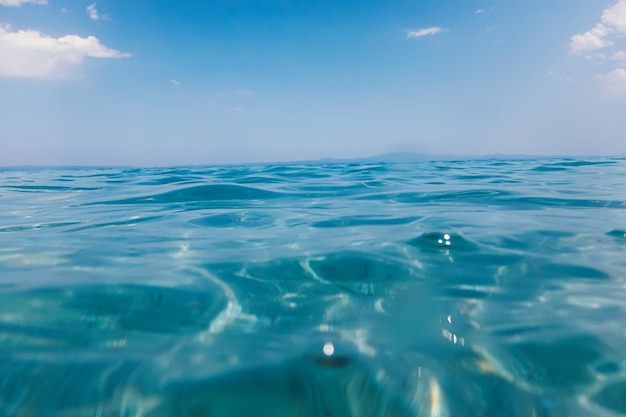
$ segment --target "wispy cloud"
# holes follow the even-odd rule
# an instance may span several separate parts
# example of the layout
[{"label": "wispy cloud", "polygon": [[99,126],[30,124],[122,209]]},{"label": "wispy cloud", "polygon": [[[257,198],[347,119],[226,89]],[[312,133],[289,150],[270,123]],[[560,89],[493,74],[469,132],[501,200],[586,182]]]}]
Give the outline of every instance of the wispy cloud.
[{"label": "wispy cloud", "polygon": [[179,86],[180,84],[180,82],[178,80],[172,79],[168,81],[170,82],[169,83],[175,86]]},{"label": "wispy cloud", "polygon": [[620,50],[614,53],[609,56],[609,59],[618,61],[622,61],[626,62],[626,51],[622,50]]},{"label": "wispy cloud", "polygon": [[88,15],[91,20],[99,20],[100,18],[97,8],[96,3],[94,2],[86,8]]},{"label": "wispy cloud", "polygon": [[604,90],[605,94],[609,97],[626,97],[626,69],[618,68],[606,74],[596,75],[596,78],[604,83]]},{"label": "wispy cloud", "polygon": [[29,4],[27,3],[35,4],[44,5],[48,3],[48,1],[46,0],[0,0],[0,5],[10,7],[21,7],[22,4]]},{"label": "wispy cloud", "polygon": [[548,72],[547,70],[547,75],[554,78],[555,80],[566,83],[570,83],[574,81],[572,78],[567,76],[563,77],[562,75],[557,72],[553,70],[549,70]]},{"label": "wispy cloud", "polygon": [[473,13],[478,14],[484,14],[489,12],[493,12],[495,10],[495,6],[492,6],[492,7],[488,9],[480,8],[474,11],[476,12]]},{"label": "wispy cloud", "polygon": [[232,109],[234,113],[244,116],[248,116],[249,114],[249,112],[243,107],[235,107]]},{"label": "wispy cloud", "polygon": [[426,36],[430,36],[438,34],[446,30],[446,29],[439,27],[431,27],[427,28],[422,28],[415,30],[408,30],[407,33],[407,37],[410,38],[417,38]]},{"label": "wispy cloud", "polygon": [[582,33],[573,35],[570,40],[570,48],[571,52],[578,54],[585,52],[606,48],[614,44],[613,38],[617,35],[626,34],[626,0],[618,0],[615,4],[605,9],[602,14],[599,22],[591,29]]},{"label": "wispy cloud", "polygon": [[255,92],[251,90],[243,89],[238,89],[240,90],[236,90],[232,91],[232,94],[238,96],[250,96],[255,95]]},{"label": "wispy cloud", "polygon": [[83,37],[76,35],[68,35],[57,38],[51,37],[34,30],[23,30],[13,31],[7,26],[0,26],[0,77],[11,78],[49,78],[60,77],[66,74],[68,69],[82,63],[86,57],[99,58],[121,58],[130,57],[130,54],[108,48],[101,43],[99,39],[93,36]]}]

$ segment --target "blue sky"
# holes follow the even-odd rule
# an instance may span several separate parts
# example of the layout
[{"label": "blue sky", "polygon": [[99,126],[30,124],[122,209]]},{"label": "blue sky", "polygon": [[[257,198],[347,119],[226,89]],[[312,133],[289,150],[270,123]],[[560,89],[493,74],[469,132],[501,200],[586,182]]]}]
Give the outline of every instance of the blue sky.
[{"label": "blue sky", "polygon": [[589,155],[626,154],[626,0],[305,0],[223,0],[219,1],[107,0],[0,0],[0,165],[122,164],[139,166],[227,163],[366,156],[386,152],[475,154],[504,153]]}]

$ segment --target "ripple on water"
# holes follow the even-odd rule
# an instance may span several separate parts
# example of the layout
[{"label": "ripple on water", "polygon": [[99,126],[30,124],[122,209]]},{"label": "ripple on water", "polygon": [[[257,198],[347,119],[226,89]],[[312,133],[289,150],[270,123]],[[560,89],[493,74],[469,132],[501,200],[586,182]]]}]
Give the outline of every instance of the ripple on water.
[{"label": "ripple on water", "polygon": [[364,216],[349,216],[333,219],[315,222],[310,226],[318,228],[354,227],[361,226],[386,226],[403,225],[410,224],[422,218],[416,216],[404,217],[393,217],[389,218],[368,216],[362,215]]},{"label": "ripple on water", "polygon": [[604,385],[596,394],[592,396],[591,400],[595,403],[606,409],[610,410],[621,415],[626,415],[626,377],[617,381],[613,380],[607,381]]},{"label": "ripple on water", "polygon": [[[319,294],[326,293],[333,293],[333,288],[339,288],[360,294],[377,295],[385,295],[402,283],[420,281],[421,273],[415,267],[387,258],[370,254],[350,251],[333,253],[311,257],[278,259],[266,262],[253,262],[241,264],[234,263],[208,266],[226,277],[238,276],[263,283],[275,285],[291,292],[298,288],[305,293],[311,292]],[[327,289],[318,292],[310,286],[317,286]]]},{"label": "ripple on water", "polygon": [[597,268],[573,264],[565,264],[541,260],[531,264],[529,266],[532,270],[529,276],[539,279],[573,280],[584,279],[605,280],[610,278],[609,274]]},{"label": "ripple on water", "polygon": [[62,228],[79,224],[78,222],[58,222],[56,223],[36,224],[22,225],[18,225],[0,228],[0,233],[16,232],[34,230],[38,230],[52,228]]},{"label": "ripple on water", "polygon": [[[163,340],[174,339],[178,335],[191,334],[208,327],[213,319],[225,305],[225,300],[218,293],[191,288],[173,288],[136,285],[99,285],[44,289],[16,293],[8,292],[0,294],[0,351],[19,349],[23,351],[43,349],[51,350],[64,349],[94,349],[147,347],[152,343],[162,344]],[[166,339],[149,337],[149,334],[164,335]]]},{"label": "ripple on water", "polygon": [[412,267],[380,257],[357,252],[341,252],[327,255],[322,257],[309,259],[308,264],[315,275],[326,282],[333,283],[342,287],[361,294],[381,295],[388,294],[398,283],[420,280],[421,274]]},{"label": "ripple on water", "polygon": [[596,375],[593,369],[596,364],[604,359],[607,354],[612,351],[597,338],[590,335],[578,335],[549,340],[531,339],[523,339],[519,342],[508,346],[499,360],[505,360],[500,364],[504,365],[505,372],[510,373],[514,380],[523,381],[531,386],[541,387],[546,390],[572,393],[585,386],[590,385],[596,381]]},{"label": "ripple on water", "polygon": [[391,378],[383,373],[378,373],[358,356],[329,350],[327,342],[325,352],[309,352],[289,360],[236,370],[209,378],[187,381],[172,381],[163,388],[164,400],[154,414],[147,414],[151,417],[164,415],[207,416],[269,417],[310,416],[331,416],[414,417],[419,409],[420,415],[433,416],[436,409],[443,409],[439,396],[439,388],[434,381],[426,379],[415,381],[406,396],[390,389]]},{"label": "ripple on water", "polygon": [[272,226],[274,219],[271,215],[257,212],[236,211],[227,213],[215,214],[201,217],[190,220],[190,223],[196,225],[204,227],[215,227],[219,228],[238,227],[255,228],[267,226]]},{"label": "ripple on water", "polygon": [[624,272],[626,158],[466,161],[407,164],[294,164],[151,169],[0,170],[0,415],[25,417],[90,416],[197,417],[286,415],[399,417],[590,416],[615,417],[626,413]]}]

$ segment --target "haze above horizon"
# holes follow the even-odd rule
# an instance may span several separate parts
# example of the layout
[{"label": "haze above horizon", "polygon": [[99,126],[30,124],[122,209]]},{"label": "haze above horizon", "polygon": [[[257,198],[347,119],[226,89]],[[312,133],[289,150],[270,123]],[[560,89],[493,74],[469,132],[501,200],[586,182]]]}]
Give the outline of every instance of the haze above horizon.
[{"label": "haze above horizon", "polygon": [[147,1],[0,0],[0,166],[33,165],[100,165],[167,166],[366,157],[389,152],[432,154],[625,155],[626,143],[626,0],[556,0],[551,2],[511,0],[471,0],[461,3],[448,0],[398,1],[369,0],[321,1],[250,0],[189,2]]}]

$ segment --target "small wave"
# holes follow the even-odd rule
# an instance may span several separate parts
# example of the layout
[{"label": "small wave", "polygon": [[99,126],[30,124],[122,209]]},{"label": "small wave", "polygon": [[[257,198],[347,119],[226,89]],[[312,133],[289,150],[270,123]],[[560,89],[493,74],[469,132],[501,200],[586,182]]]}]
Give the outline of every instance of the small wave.
[{"label": "small wave", "polygon": [[[174,335],[195,333],[207,327],[223,307],[224,301],[220,294],[194,288],[172,288],[124,284],[120,285],[99,285],[44,289],[15,293],[9,292],[0,294],[0,341],[5,338],[11,339],[10,347],[26,351],[42,349],[75,349],[100,350],[115,346],[115,341],[124,340],[123,345],[119,346],[129,350],[157,340],[144,336],[148,333],[167,335],[173,345],[176,341]],[[0,349],[7,348],[7,343],[0,343]]]},{"label": "small wave", "polygon": [[238,211],[238,212],[225,213],[201,217],[190,220],[190,223],[196,225],[204,227],[216,227],[220,228],[227,227],[244,227],[253,228],[273,225],[274,217],[260,213],[250,213]]},{"label": "small wave", "polygon": [[616,229],[609,232],[607,232],[607,236],[609,236],[622,241],[626,242],[626,231],[624,230],[623,230]]},{"label": "small wave", "polygon": [[508,199],[501,199],[499,203],[510,205],[512,208],[521,210],[526,209],[543,209],[552,207],[573,208],[571,209],[584,208],[626,208],[626,203],[622,201],[609,200],[591,199],[565,198],[545,197],[520,197]]},{"label": "small wave", "polygon": [[594,394],[591,399],[594,403],[605,409],[610,410],[620,415],[626,415],[626,401],[624,401],[624,396],[626,392],[626,376],[622,376],[622,378],[616,379],[611,379],[603,384],[596,394]]},{"label": "small wave", "polygon": [[37,230],[53,228],[59,228],[76,225],[80,222],[59,222],[57,223],[34,224],[28,225],[19,225],[11,226],[0,228],[0,233],[16,232],[32,230]]},{"label": "small wave", "polygon": [[177,175],[175,176],[160,176],[156,178],[142,181],[138,182],[137,185],[146,185],[148,186],[153,185],[157,185],[178,184],[183,183],[190,184],[188,183],[199,182],[203,180],[199,177],[191,176],[181,176]]},{"label": "small wave", "polygon": [[263,200],[279,198],[284,196],[283,194],[258,188],[231,184],[213,184],[188,187],[174,190],[163,193],[125,199],[94,203],[95,204],[157,204],[180,203],[196,203],[225,200],[249,201],[254,200]]},{"label": "small wave", "polygon": [[384,226],[403,225],[410,224],[422,218],[420,217],[416,217],[383,218],[364,216],[349,216],[341,218],[321,221],[312,223],[311,226],[318,228],[354,227],[359,226]]},{"label": "small wave", "polygon": [[516,194],[505,190],[489,189],[474,189],[472,190],[464,190],[452,193],[448,192],[420,192],[384,193],[377,193],[356,197],[356,199],[375,200],[392,200],[403,203],[417,204],[422,203],[441,203],[445,202],[464,203],[471,203],[484,204],[496,201],[501,198],[513,196]]},{"label": "small wave", "polygon": [[547,261],[545,262],[539,262],[531,264],[532,272],[532,276],[533,276],[539,279],[555,279],[559,280],[564,279],[572,280],[589,279],[594,279],[605,280],[610,278],[610,275],[599,269],[581,265],[557,263]]},{"label": "small wave", "polygon": [[68,192],[75,191],[89,191],[100,190],[103,188],[97,187],[76,187],[64,186],[42,185],[4,185],[3,188],[26,192],[55,192],[64,191]]},{"label": "small wave", "polygon": [[87,230],[118,226],[133,226],[137,224],[147,222],[160,220],[164,216],[148,216],[144,217],[135,217],[125,220],[116,221],[100,223],[94,223],[71,229],[66,232],[77,232]]}]

